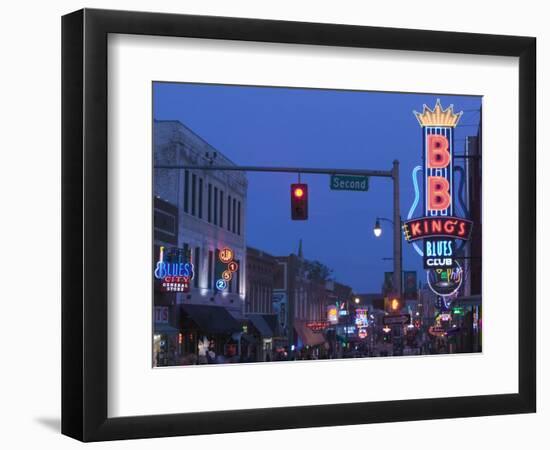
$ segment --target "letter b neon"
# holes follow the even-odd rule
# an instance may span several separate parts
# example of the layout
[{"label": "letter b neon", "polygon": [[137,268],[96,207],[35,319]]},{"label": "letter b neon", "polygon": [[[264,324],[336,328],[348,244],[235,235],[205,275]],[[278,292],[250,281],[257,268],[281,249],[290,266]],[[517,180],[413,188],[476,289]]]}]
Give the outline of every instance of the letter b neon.
[{"label": "letter b neon", "polygon": [[427,136],[428,140],[428,153],[427,162],[429,168],[444,168],[448,166],[450,162],[449,145],[447,138],[445,136],[441,135],[432,134]]},{"label": "letter b neon", "polygon": [[435,176],[433,177],[428,177],[428,210],[446,210],[450,206],[451,200],[449,189],[450,189],[449,183],[446,178],[440,177]]}]

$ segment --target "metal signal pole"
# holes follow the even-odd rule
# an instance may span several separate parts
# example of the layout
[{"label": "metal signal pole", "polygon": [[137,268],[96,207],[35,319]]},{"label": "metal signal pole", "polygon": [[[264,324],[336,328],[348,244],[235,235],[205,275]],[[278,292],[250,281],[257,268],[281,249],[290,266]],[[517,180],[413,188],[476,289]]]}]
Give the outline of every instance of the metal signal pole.
[{"label": "metal signal pole", "polygon": [[393,185],[393,241],[394,279],[394,288],[401,304],[403,306],[402,289],[402,253],[401,226],[400,203],[399,167],[399,161],[394,159],[392,173]]}]

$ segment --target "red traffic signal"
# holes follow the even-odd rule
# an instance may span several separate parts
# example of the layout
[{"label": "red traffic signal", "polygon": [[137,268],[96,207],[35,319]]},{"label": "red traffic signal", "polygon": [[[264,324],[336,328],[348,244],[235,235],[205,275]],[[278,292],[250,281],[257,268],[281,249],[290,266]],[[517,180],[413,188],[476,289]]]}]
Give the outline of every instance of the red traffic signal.
[{"label": "red traffic signal", "polygon": [[292,220],[307,220],[308,216],[308,185],[301,183],[291,184],[291,216]]}]

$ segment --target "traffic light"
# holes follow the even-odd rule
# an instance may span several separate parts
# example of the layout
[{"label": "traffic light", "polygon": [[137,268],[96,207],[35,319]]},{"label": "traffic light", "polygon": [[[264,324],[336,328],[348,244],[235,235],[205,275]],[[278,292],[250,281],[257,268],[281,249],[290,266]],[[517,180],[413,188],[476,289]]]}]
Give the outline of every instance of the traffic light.
[{"label": "traffic light", "polygon": [[387,312],[395,314],[400,312],[403,307],[403,303],[401,299],[396,294],[392,294],[390,293],[385,299],[386,307],[387,308],[385,308]]},{"label": "traffic light", "polygon": [[291,216],[292,220],[308,220],[308,188],[307,184],[300,183],[291,184]]}]

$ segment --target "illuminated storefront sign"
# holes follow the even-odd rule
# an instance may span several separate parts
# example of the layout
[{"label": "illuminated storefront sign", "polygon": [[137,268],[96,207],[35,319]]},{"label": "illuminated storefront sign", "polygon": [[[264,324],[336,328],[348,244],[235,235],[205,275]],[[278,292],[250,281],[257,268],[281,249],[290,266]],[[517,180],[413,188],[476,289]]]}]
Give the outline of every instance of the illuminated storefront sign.
[{"label": "illuminated storefront sign", "polygon": [[358,308],[354,311],[356,312],[355,323],[359,328],[368,326],[368,310],[363,308]]},{"label": "illuminated storefront sign", "polygon": [[450,239],[424,239],[424,269],[441,268],[452,268],[454,262],[453,258],[455,246],[454,240]]},{"label": "illuminated storefront sign", "polygon": [[226,281],[222,279],[218,279],[216,282],[216,288],[219,290],[225,290],[228,286],[228,285]]},{"label": "illuminated storefront sign", "polygon": [[215,286],[217,290],[222,291],[227,289],[234,275],[239,269],[239,264],[233,259],[235,255],[233,250],[229,247],[225,247],[218,251],[218,259],[220,264],[223,265],[220,269],[220,272],[217,273],[216,277],[221,277],[216,280]]},{"label": "illuminated storefront sign", "polygon": [[327,319],[329,323],[333,324],[337,324],[338,322],[338,309],[335,305],[331,305],[327,307]]},{"label": "illuminated storefront sign", "polygon": [[226,248],[221,249],[219,253],[219,258],[221,262],[225,263],[229,263],[233,260],[234,254],[233,250],[229,248],[225,247]]},{"label": "illuminated storefront sign", "polygon": [[[416,197],[408,217],[403,223],[403,231],[406,240],[414,245],[417,252],[423,256],[424,267],[427,271],[427,278],[429,286],[433,292],[442,297],[453,295],[461,286],[463,279],[462,268],[456,258],[456,240],[466,241],[470,239],[473,223],[467,219],[456,217],[453,200],[454,190],[454,132],[463,112],[454,113],[452,104],[446,110],[442,108],[438,99],[433,110],[424,105],[422,113],[414,112],[422,129],[423,137],[422,155],[423,159],[423,200],[424,206],[423,217],[410,218],[418,203],[420,195],[415,176],[420,167],[413,171]],[[423,242],[421,248],[416,244],[419,239]]]},{"label": "illuminated storefront sign", "polygon": [[469,240],[472,228],[472,222],[465,219],[454,217],[443,218],[435,217],[424,217],[403,222],[403,227],[406,240],[410,242],[419,239],[446,237],[456,239]]},{"label": "illuminated storefront sign", "polygon": [[308,328],[314,332],[321,332],[327,328],[328,328],[329,324],[328,322],[324,321],[313,321],[309,322],[305,322],[307,327]]},{"label": "illuminated storefront sign", "polygon": [[440,269],[432,269],[427,271],[428,284],[430,288],[434,293],[443,297],[451,296],[457,292],[461,285],[463,280],[463,271],[458,262],[454,260],[452,268]]},{"label": "illuminated storefront sign", "polygon": [[154,272],[155,278],[161,281],[160,288],[162,292],[188,292],[190,289],[190,282],[194,277],[194,268],[191,262],[186,261],[186,255],[183,255],[182,249],[170,249],[165,253],[165,248],[161,246],[159,252],[159,259],[156,264]]}]

